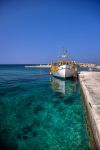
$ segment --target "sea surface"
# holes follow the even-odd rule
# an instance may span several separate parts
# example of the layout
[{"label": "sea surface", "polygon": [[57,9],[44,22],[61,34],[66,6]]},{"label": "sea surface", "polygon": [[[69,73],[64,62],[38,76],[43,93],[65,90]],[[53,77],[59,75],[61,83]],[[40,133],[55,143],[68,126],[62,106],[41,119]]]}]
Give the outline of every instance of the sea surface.
[{"label": "sea surface", "polygon": [[91,146],[86,126],[85,115],[83,107],[82,99],[81,99],[79,82],[73,79],[64,81],[50,76],[49,73],[49,69],[25,68],[24,65],[0,65],[0,150],[91,150]]}]

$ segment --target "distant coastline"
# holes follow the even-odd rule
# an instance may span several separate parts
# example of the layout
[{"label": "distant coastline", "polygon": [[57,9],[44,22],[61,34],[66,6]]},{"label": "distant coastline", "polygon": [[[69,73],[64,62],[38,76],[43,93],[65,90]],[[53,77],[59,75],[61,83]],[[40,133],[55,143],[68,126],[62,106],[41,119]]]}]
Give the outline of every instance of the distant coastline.
[{"label": "distant coastline", "polygon": [[[18,66],[23,66],[27,68],[50,68],[51,66],[51,64],[41,64],[37,63],[39,64],[0,64],[0,66],[13,66],[17,65]],[[84,67],[91,68],[89,67],[94,68],[100,68],[100,64],[90,63],[78,63],[76,64],[80,67],[83,67],[86,68]]]}]

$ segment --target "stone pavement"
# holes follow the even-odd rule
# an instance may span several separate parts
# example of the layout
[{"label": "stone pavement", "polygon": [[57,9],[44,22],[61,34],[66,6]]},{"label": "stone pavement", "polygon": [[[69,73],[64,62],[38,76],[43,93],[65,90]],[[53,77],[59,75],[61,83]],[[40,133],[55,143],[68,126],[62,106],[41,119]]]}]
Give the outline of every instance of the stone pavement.
[{"label": "stone pavement", "polygon": [[94,138],[97,148],[97,150],[100,150],[100,72],[80,72],[79,74],[79,78],[82,91],[84,99],[85,104],[87,108],[89,118],[91,126],[93,133]]}]

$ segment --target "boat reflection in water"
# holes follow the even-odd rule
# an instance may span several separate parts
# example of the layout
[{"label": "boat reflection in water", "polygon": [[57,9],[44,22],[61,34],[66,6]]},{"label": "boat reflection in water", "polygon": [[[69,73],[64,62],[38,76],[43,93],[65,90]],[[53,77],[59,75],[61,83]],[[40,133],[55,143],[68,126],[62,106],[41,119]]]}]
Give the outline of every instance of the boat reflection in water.
[{"label": "boat reflection in water", "polygon": [[76,92],[76,87],[78,82],[76,81],[78,80],[72,81],[67,81],[68,85],[68,88],[66,85],[66,81],[64,80],[62,80],[58,78],[52,76],[50,79],[51,81],[51,86],[54,92],[59,93],[57,94],[61,94],[59,95],[63,97],[67,94],[68,94],[69,91],[73,92],[71,93]]},{"label": "boat reflection in water", "polygon": [[65,80],[63,80],[56,78],[52,76],[51,79],[51,84],[53,91],[59,93],[63,96],[65,96],[66,93],[65,88]]}]

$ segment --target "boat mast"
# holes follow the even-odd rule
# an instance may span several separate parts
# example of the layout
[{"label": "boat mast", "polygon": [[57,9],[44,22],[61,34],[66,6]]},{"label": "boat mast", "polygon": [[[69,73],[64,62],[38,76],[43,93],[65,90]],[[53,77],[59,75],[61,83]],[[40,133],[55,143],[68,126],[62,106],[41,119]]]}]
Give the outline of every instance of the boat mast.
[{"label": "boat mast", "polygon": [[63,49],[63,54],[59,55],[59,57],[61,60],[62,61],[66,61],[67,59],[67,48],[63,48],[62,51]]}]

